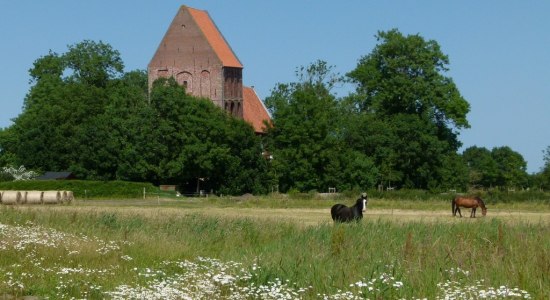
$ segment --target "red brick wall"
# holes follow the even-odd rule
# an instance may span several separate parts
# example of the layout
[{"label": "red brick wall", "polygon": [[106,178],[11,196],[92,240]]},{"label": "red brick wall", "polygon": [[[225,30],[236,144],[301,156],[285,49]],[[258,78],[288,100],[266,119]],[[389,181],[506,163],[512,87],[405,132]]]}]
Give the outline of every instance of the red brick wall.
[{"label": "red brick wall", "polygon": [[210,98],[215,103],[223,108],[223,68],[222,63],[210,46],[188,11],[183,6],[178,12],[166,33],[148,67],[149,85],[151,87],[153,81],[161,77],[173,77],[182,85],[187,85],[187,92],[195,96]]}]

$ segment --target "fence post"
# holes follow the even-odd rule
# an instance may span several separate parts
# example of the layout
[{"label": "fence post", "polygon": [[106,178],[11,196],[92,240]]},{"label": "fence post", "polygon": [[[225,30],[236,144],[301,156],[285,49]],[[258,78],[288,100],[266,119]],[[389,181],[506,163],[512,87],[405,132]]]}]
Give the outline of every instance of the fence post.
[{"label": "fence post", "polygon": [[145,201],[146,197],[146,189],[144,186],[143,191],[143,198]]}]

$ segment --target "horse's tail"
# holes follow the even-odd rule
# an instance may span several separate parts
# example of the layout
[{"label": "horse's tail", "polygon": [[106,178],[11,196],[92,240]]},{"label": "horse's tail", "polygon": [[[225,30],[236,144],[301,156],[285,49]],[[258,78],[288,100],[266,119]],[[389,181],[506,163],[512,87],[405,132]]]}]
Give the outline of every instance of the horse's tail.
[{"label": "horse's tail", "polygon": [[451,200],[452,204],[452,213],[453,217],[455,215],[456,201],[456,197]]}]

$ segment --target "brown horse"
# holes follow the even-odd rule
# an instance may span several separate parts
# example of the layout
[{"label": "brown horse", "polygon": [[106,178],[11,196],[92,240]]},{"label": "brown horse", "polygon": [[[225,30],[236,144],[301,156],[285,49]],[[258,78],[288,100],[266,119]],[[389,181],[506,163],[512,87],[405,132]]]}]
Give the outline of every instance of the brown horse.
[{"label": "brown horse", "polygon": [[475,215],[477,207],[481,207],[483,216],[486,216],[487,210],[487,209],[483,201],[480,197],[466,197],[456,196],[452,201],[452,212],[453,216],[456,216],[456,212],[458,212],[460,216],[461,217],[462,217],[461,212],[459,207],[461,206],[467,208],[472,208],[470,217],[475,218]]}]

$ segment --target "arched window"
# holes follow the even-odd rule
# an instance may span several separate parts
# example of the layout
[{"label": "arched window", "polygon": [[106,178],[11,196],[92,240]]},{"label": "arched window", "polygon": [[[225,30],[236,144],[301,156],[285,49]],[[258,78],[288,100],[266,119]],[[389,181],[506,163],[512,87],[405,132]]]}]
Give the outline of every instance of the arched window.
[{"label": "arched window", "polygon": [[192,94],[193,82],[192,74],[184,71],[185,72],[181,72],[176,75],[176,79],[177,83],[185,87],[187,92]]}]

